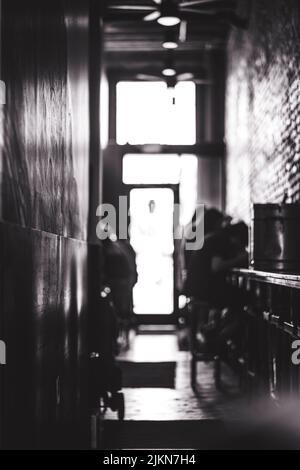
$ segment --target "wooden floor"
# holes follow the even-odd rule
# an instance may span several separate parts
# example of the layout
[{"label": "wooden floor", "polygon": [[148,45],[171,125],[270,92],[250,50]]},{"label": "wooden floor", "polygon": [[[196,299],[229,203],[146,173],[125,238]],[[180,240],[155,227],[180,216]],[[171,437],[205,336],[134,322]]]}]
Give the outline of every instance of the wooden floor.
[{"label": "wooden floor", "polygon": [[[233,419],[239,415],[239,408],[243,400],[240,395],[236,378],[224,364],[222,375],[226,393],[216,390],[214,383],[212,364],[198,363],[198,397],[192,390],[190,386],[190,357],[189,352],[179,352],[177,344],[177,338],[175,334],[166,334],[162,335],[152,334],[147,335],[143,334],[135,337],[130,351],[120,356],[120,360],[130,360],[134,362],[147,362],[176,361],[176,367],[175,388],[124,388],[126,404],[126,420],[188,420],[211,419]],[[115,413],[107,413],[107,419],[116,419]]]},{"label": "wooden floor", "polygon": [[176,333],[154,334],[144,334],[136,335],[132,342],[132,348],[127,353],[120,356],[118,361],[129,361],[147,363],[176,362],[176,372],[174,388],[161,388],[157,387],[134,388],[129,387],[122,389],[125,395],[126,411],[124,423],[120,426],[115,413],[108,411],[105,416],[106,443],[104,448],[166,448],[195,448],[210,448],[208,441],[210,436],[224,433],[223,423],[238,419],[245,402],[238,388],[237,379],[229,369],[224,364],[222,376],[225,391],[217,391],[214,384],[212,364],[198,363],[198,372],[199,394],[195,395],[190,386],[190,358],[189,353],[179,351]]},{"label": "wooden floor", "polygon": [[[176,333],[171,331],[158,332],[154,329],[136,335],[132,342],[131,350],[120,356],[119,361],[132,361],[134,367],[135,362],[152,364],[146,374],[152,374],[157,363],[157,369],[164,370],[161,364],[175,364],[175,380],[169,381],[170,387],[166,388],[166,381],[162,380],[163,388],[157,386],[157,376],[155,376],[155,387],[148,386],[143,388],[131,387],[124,388],[126,407],[125,421],[119,423],[114,412],[107,412],[101,421],[99,447],[103,449],[204,449],[218,450],[223,449],[246,449],[250,450],[263,449],[300,450],[300,415],[298,403],[287,400],[285,407],[277,408],[272,401],[264,399],[248,400],[239,390],[237,379],[227,366],[222,363],[222,391],[216,390],[213,378],[212,364],[198,363],[198,391],[197,396],[190,388],[190,358],[188,352],[179,351]],[[140,363],[138,368],[140,375],[145,373]],[[127,376],[127,383],[131,382],[131,377]],[[170,373],[170,368],[165,369]]]}]

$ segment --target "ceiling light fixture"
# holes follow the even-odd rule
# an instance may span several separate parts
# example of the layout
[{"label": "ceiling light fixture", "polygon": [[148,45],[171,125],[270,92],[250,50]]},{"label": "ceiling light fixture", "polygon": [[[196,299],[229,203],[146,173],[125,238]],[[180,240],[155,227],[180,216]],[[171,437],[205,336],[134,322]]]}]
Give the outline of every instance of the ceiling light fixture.
[{"label": "ceiling light fixture", "polygon": [[162,72],[162,75],[166,77],[172,77],[176,76],[176,70],[174,60],[174,52],[171,50],[169,50],[166,55],[166,57],[164,65]]},{"label": "ceiling light fixture", "polygon": [[180,23],[180,18],[172,16],[162,16],[157,19],[158,23],[164,26],[165,26],[169,27],[174,26]]},{"label": "ceiling light fixture", "polygon": [[166,32],[164,42],[163,40],[162,46],[166,49],[176,49],[178,46],[178,44],[176,39],[177,35],[176,36],[176,31],[171,29],[168,29]]},{"label": "ceiling light fixture", "polygon": [[161,14],[157,21],[159,24],[168,27],[174,26],[180,23],[180,18],[178,8],[176,4],[173,0],[165,0],[162,4],[160,10]]},{"label": "ceiling light fixture", "polygon": [[166,41],[163,43],[163,47],[166,49],[175,49],[179,46],[178,45],[174,40],[174,42],[170,41]]},{"label": "ceiling light fixture", "polygon": [[165,68],[164,70],[163,68],[162,74],[167,77],[172,77],[176,75],[176,70],[172,68]]}]

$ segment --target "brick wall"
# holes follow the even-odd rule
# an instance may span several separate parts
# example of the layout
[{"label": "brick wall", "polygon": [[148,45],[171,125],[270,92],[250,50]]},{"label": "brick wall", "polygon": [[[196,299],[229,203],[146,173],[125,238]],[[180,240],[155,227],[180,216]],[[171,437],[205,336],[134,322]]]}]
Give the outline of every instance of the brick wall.
[{"label": "brick wall", "polygon": [[287,202],[300,201],[300,176],[299,171],[300,151],[300,0],[240,0],[239,5],[240,13],[249,15],[249,27],[245,31],[233,30],[230,35],[228,45],[227,85],[226,96],[227,190],[226,188],[227,211],[235,216],[250,220],[250,210],[252,202],[281,202],[286,194]]}]

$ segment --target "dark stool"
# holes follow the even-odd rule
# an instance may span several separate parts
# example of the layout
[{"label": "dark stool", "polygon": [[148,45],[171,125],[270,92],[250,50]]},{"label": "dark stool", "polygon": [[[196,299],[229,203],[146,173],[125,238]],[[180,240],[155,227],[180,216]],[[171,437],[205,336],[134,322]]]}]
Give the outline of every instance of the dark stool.
[{"label": "dark stool", "polygon": [[196,393],[197,389],[197,362],[214,362],[214,379],[216,387],[219,388],[221,380],[221,361],[219,353],[211,348],[205,341],[200,331],[200,327],[207,324],[209,315],[210,308],[208,303],[191,300],[189,307],[190,327],[190,340],[191,362],[191,387]]}]

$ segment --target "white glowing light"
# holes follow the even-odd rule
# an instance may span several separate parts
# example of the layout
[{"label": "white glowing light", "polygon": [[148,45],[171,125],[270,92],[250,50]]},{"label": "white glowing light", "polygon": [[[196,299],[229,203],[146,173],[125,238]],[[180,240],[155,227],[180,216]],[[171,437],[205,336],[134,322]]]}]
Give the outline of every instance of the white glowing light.
[{"label": "white glowing light", "polygon": [[165,49],[175,49],[179,46],[178,45],[175,41],[164,41],[166,42],[162,42],[164,43],[162,44]]},{"label": "white glowing light", "polygon": [[157,22],[161,25],[169,27],[174,26],[180,23],[180,18],[176,16],[162,16],[158,18]]},{"label": "white glowing light", "polygon": [[[173,255],[174,251],[173,226],[174,193],[170,188],[140,188],[130,191],[130,205],[131,225],[130,232],[132,245],[136,252],[136,257],[138,276],[138,281],[133,290],[134,312],[138,314],[171,314],[174,309],[174,276]],[[154,203],[150,211],[150,204],[151,200]]]},{"label": "white glowing light", "polygon": [[180,295],[178,298],[178,306],[180,310],[181,308],[181,310],[185,308],[187,304],[187,297],[184,295]]},{"label": "white glowing light", "polygon": [[196,140],[196,99],[195,84],[191,81],[186,81],[178,83],[172,91],[176,99],[176,105],[172,106],[172,101],[168,92],[167,86],[164,81],[150,82],[138,82],[119,82],[117,85],[117,144],[122,145],[128,144],[135,145],[153,144],[166,145],[194,145]]},{"label": "white glowing light", "polygon": [[176,154],[126,154],[123,159],[123,183],[128,184],[179,184],[181,170],[180,166],[181,158]]},{"label": "white glowing light", "polygon": [[175,69],[171,68],[165,68],[162,72],[163,75],[169,77],[175,76],[176,74],[176,73]]}]

